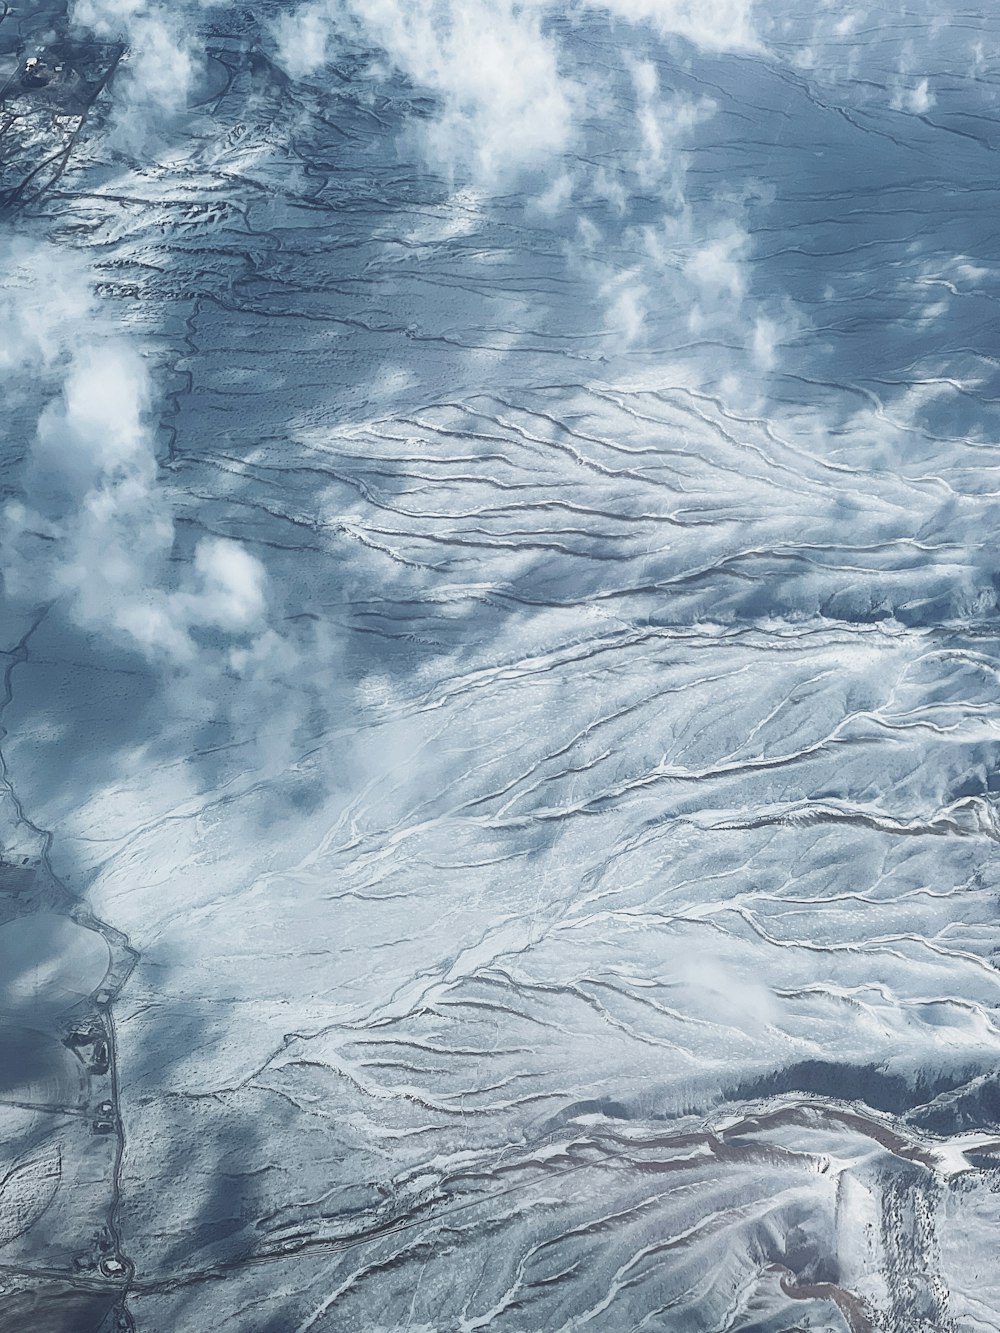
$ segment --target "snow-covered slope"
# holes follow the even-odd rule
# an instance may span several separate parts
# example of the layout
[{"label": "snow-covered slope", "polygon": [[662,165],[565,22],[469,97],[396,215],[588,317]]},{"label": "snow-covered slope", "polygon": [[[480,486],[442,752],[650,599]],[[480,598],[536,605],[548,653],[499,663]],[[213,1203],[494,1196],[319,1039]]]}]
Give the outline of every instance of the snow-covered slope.
[{"label": "snow-covered slope", "polygon": [[79,0],[73,8],[28,3],[0,21],[3,347],[3,852],[0,939],[0,1326],[34,1330],[283,1333],[827,1330],[978,1333],[1000,1321],[997,895],[998,687],[996,222],[1000,20],[987,9],[719,4],[707,19],[683,0],[309,2],[171,7]]}]

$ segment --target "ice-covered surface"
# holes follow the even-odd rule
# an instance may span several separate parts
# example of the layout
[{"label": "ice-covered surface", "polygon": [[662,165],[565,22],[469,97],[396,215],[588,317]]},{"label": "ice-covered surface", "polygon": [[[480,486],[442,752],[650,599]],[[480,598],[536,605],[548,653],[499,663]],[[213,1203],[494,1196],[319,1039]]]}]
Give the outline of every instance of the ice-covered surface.
[{"label": "ice-covered surface", "polygon": [[27,2],[0,20],[3,648],[0,954],[0,1327],[43,1333],[349,1333],[797,1330],[978,1333],[1000,1325],[1000,1058],[998,518],[1000,19],[988,6],[721,4],[475,0],[308,0],[306,6]]}]

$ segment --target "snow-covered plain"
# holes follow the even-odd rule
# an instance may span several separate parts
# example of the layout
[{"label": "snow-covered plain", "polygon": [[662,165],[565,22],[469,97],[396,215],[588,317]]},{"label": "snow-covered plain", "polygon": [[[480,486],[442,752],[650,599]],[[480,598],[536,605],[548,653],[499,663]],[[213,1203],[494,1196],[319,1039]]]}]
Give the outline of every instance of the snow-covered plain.
[{"label": "snow-covered plain", "polygon": [[45,1333],[473,1333],[862,1331],[976,1333],[1000,1326],[1000,917],[1000,572],[995,547],[1000,481],[999,14],[886,0],[874,5],[613,0],[324,0],[246,5],[27,0],[0,20],[2,723],[0,909],[0,1328]]}]

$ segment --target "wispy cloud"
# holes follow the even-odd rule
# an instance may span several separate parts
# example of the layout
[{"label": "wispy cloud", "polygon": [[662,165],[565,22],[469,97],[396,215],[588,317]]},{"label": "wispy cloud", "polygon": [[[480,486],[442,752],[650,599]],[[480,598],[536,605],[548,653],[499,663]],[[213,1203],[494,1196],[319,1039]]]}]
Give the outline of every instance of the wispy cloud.
[{"label": "wispy cloud", "polygon": [[110,128],[110,144],[134,155],[148,149],[151,138],[162,131],[171,116],[184,108],[198,79],[201,51],[193,32],[192,13],[182,5],[172,6],[137,0],[73,0],[69,17],[78,30],[105,40],[122,41],[126,50],[116,73],[114,107]]},{"label": "wispy cloud", "polygon": [[258,561],[235,542],[206,537],[196,545],[191,565],[174,565],[175,526],[168,491],[159,483],[153,424],[154,385],[141,350],[102,325],[89,292],[86,267],[45,246],[21,244],[11,252],[23,276],[20,285],[7,284],[4,319],[13,336],[0,373],[9,380],[26,375],[42,377],[55,392],[41,414],[23,469],[23,494],[3,509],[4,547],[3,571],[8,594],[37,601],[64,598],[76,623],[126,642],[167,667],[192,663],[198,654],[195,632],[213,631],[244,646],[264,629],[267,609],[266,574]]},{"label": "wispy cloud", "polygon": [[[460,166],[489,182],[513,169],[538,166],[566,150],[575,137],[594,90],[565,72],[560,41],[548,21],[558,8],[546,0],[336,0],[309,0],[274,24],[280,61],[293,78],[316,74],[348,42],[364,41],[375,45],[401,74],[439,99],[438,111],[421,136],[432,161],[448,169]],[[684,0],[617,0],[601,5],[586,0],[576,8],[607,12],[630,21],[651,23],[660,34],[676,34],[711,49],[738,49],[754,45],[749,0],[727,0],[708,9]]]}]

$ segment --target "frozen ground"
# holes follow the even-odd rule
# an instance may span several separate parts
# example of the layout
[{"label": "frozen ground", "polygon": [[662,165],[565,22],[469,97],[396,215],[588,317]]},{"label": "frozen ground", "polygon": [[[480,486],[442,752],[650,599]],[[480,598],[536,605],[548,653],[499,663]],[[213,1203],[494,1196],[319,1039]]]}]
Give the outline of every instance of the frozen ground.
[{"label": "frozen ground", "polygon": [[1000,1052],[998,519],[1000,19],[990,8],[725,3],[707,19],[679,0],[507,4],[503,1],[150,6],[27,2],[0,20],[3,647],[0,944],[0,1328],[38,1333],[470,1333],[983,1332],[1000,1327]]}]

